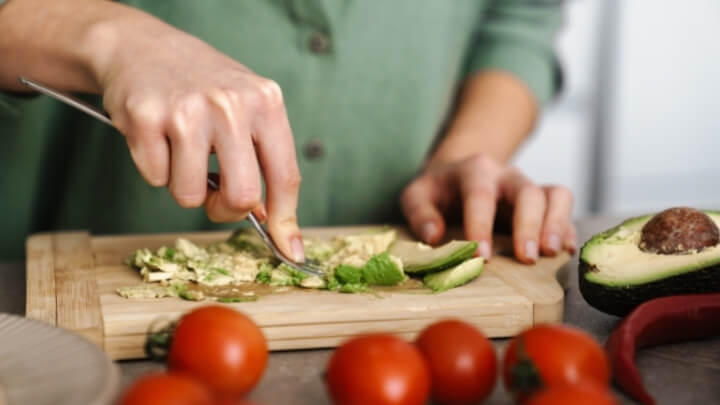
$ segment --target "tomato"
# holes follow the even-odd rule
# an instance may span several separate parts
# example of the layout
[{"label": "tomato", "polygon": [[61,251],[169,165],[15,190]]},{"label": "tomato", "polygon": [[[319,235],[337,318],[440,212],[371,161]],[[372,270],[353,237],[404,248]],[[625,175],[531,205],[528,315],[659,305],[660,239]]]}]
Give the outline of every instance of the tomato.
[{"label": "tomato", "polygon": [[479,403],[489,396],[493,389],[496,381],[497,367],[497,360],[493,346],[483,333],[470,324],[456,320],[445,320],[433,324],[423,330],[415,342],[427,361],[430,369],[432,382],[432,396],[433,402],[442,405],[473,405]]},{"label": "tomato", "polygon": [[383,334],[375,334],[350,339],[335,351],[329,360],[325,375],[326,385],[334,405],[424,405],[429,397],[430,387],[430,372],[422,356],[416,347],[400,338]]},{"label": "tomato", "polygon": [[210,390],[198,381],[186,376],[161,373],[157,373],[142,377],[133,383],[124,393],[119,400],[118,405],[212,405],[212,396]]},{"label": "tomato", "polygon": [[588,334],[578,329],[562,325],[539,325],[529,329],[512,339],[505,352],[503,363],[503,378],[506,389],[515,394],[518,399],[522,399],[544,386],[563,385],[587,380],[607,387],[610,377],[608,361],[601,346]]},{"label": "tomato", "polygon": [[599,386],[596,384],[581,383],[577,384],[559,385],[549,387],[548,389],[541,391],[531,397],[524,405],[576,405],[580,404],[585,405],[615,405],[619,404],[606,387]]},{"label": "tomato", "polygon": [[211,388],[221,397],[233,399],[247,394],[260,380],[266,368],[268,357],[267,343],[262,332],[255,323],[243,314],[228,307],[218,306],[206,306],[192,311],[181,318],[176,327],[172,339],[168,356],[168,366],[171,371],[187,374],[201,381]]}]

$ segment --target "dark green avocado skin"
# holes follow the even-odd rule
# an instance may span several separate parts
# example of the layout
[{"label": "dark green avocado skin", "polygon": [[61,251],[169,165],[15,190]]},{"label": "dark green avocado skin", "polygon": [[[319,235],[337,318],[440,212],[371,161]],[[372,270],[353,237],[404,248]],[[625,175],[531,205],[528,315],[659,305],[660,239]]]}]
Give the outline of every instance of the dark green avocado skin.
[{"label": "dark green avocado skin", "polygon": [[589,281],[585,278],[585,274],[591,270],[591,265],[580,258],[579,271],[579,287],[582,295],[589,304],[600,311],[619,316],[623,316],[627,314],[640,304],[651,299],[671,295],[720,292],[720,265],[711,266],[659,280],[646,283],[630,285],[623,287],[609,286]]}]

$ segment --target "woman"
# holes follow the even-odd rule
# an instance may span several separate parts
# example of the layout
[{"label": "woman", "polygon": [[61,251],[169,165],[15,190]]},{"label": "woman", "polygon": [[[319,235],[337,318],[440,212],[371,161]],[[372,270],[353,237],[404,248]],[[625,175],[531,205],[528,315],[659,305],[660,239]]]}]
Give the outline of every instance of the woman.
[{"label": "woman", "polygon": [[[251,211],[265,218],[270,232],[282,250],[300,262],[304,255],[296,218],[304,225],[394,222],[403,214],[417,236],[432,244],[445,234],[447,214],[461,213],[467,238],[479,241],[479,255],[490,257],[492,227],[499,203],[510,203],[515,256],[530,264],[540,255],[575,249],[575,231],[570,221],[572,197],[565,187],[539,187],[506,162],[531,131],[543,105],[549,101],[558,87],[552,40],[559,23],[559,7],[550,2],[488,0],[440,2],[429,0],[379,1],[205,1],[201,2],[137,0],[123,3],[98,0],[10,0],[0,7],[0,88],[6,92],[0,114],[0,147],[3,165],[0,193],[3,197],[1,258],[19,257],[26,234],[42,229],[88,229],[94,233],[145,232],[217,228],[242,219]],[[113,130],[47,98],[28,97],[16,78],[23,75],[69,92],[97,94],[125,139],[112,134]],[[208,191],[204,180],[209,167],[220,172],[220,191]]]}]

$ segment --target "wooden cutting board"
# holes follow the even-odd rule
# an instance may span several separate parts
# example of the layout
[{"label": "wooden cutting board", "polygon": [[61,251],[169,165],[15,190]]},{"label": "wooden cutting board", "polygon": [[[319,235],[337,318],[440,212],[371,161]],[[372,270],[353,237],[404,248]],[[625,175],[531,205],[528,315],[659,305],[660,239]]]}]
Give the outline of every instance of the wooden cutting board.
[{"label": "wooden cutting board", "polygon": [[[438,294],[421,291],[383,291],[378,294],[342,294],[334,292],[298,289],[262,296],[258,301],[227,304],[247,314],[262,327],[272,350],[334,347],[347,338],[362,333],[384,331],[411,338],[429,323],[445,317],[458,317],[476,325],[491,337],[509,337],[536,323],[562,321],[564,291],[557,279],[559,270],[570,260],[565,252],[553,258],[542,258],[534,265],[522,265],[510,257],[508,240],[498,239],[495,244],[496,256],[486,265],[482,275],[467,285]],[[74,331],[100,346],[114,359],[145,358],[143,348],[147,333],[160,322],[177,319],[183,312],[208,303],[186,301],[176,298],[148,300],[128,300],[117,295],[116,288],[141,283],[138,272],[123,264],[123,259],[140,247],[154,248],[173,243],[180,235],[202,245],[227,238],[230,232],[104,236],[95,236],[85,232],[33,234],[27,241],[27,317],[39,320]],[[338,228],[314,228],[303,231],[305,235],[320,238],[361,232],[369,227],[342,227]],[[400,238],[409,238],[406,230],[398,228]]]}]

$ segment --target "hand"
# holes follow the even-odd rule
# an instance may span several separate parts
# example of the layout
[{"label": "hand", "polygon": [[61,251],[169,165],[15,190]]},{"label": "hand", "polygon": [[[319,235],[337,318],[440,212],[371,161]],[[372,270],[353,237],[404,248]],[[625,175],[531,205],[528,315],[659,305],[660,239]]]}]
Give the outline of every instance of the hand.
[{"label": "hand", "polygon": [[556,186],[540,187],[534,184],[516,168],[499,164],[489,157],[479,154],[456,163],[431,165],[405,188],[401,198],[402,208],[413,232],[427,243],[434,244],[442,240],[447,225],[444,217],[457,202],[461,204],[466,238],[479,242],[478,254],[489,260],[492,250],[492,229],[499,203],[507,203],[512,209],[512,236],[515,255],[522,263],[535,263],[540,252],[544,255],[554,255],[562,249],[572,252],[576,250],[576,231],[570,219],[572,211],[573,199],[571,192],[566,187]]},{"label": "hand", "polygon": [[[220,222],[238,221],[252,211],[260,217],[266,216],[262,200],[261,171],[266,183],[267,224],[270,234],[283,252],[298,261],[304,261],[303,247],[296,219],[296,211],[300,180],[293,139],[280,87],[273,81],[260,76],[201,41],[143,14],[122,31],[111,27],[96,28],[95,38],[113,51],[97,53],[94,67],[103,96],[104,104],[115,125],[126,137],[132,158],[144,179],[153,186],[167,186],[174,199],[183,207],[196,207],[204,205],[209,219]],[[208,158],[211,151],[216,152],[220,168],[220,189],[215,191],[207,189]]]}]

